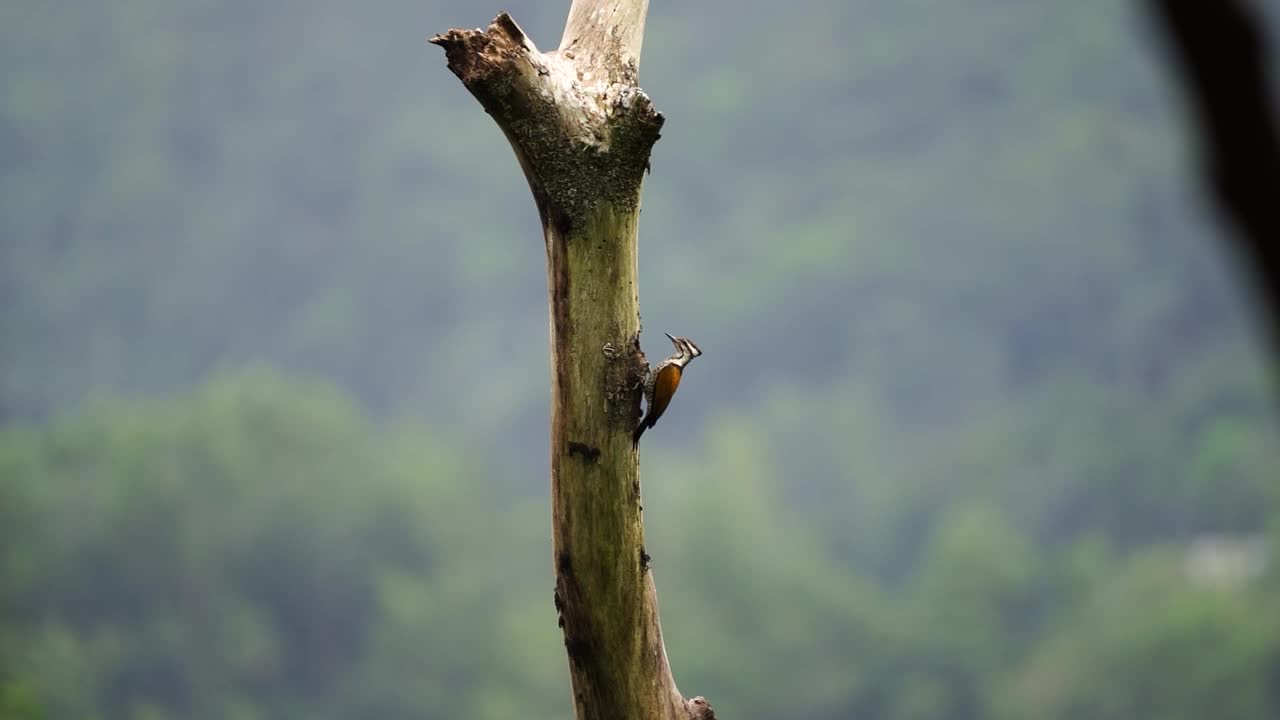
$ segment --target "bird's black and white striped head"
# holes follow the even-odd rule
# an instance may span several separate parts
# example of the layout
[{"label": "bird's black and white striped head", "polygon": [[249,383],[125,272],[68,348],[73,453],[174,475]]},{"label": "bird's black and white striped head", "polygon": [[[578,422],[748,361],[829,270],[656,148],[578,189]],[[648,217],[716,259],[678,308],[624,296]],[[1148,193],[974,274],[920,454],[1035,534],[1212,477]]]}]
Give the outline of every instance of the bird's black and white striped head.
[{"label": "bird's black and white striped head", "polygon": [[672,357],[672,361],[678,366],[682,368],[686,366],[692,359],[702,355],[702,350],[688,338],[671,336],[669,333],[663,333],[672,341],[678,353]]}]

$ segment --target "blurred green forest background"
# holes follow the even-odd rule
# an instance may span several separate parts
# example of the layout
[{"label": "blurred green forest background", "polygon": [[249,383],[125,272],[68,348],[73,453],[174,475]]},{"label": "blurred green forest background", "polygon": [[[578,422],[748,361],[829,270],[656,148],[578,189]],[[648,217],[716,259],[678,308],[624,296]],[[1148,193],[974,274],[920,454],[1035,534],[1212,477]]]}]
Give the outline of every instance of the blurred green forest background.
[{"label": "blurred green forest background", "polygon": [[[1177,96],[1142,16],[1119,0],[800,0],[790,3],[653,3],[647,27],[641,83],[668,118],[646,185],[640,256],[646,350],[664,356],[663,330],[694,337],[705,351],[664,422],[644,438],[646,526],[673,669],[683,691],[708,696],[723,717],[900,720],[1257,720],[1280,717],[1280,436],[1274,381],[1254,308],[1195,191]],[[479,26],[507,8],[545,50],[556,46],[569,2],[128,0],[108,4],[17,0],[0,11],[0,719],[154,719],[568,718],[568,675],[552,602],[547,466],[548,362],[544,256],[536,212],[507,143],[424,38],[453,26]]]}]

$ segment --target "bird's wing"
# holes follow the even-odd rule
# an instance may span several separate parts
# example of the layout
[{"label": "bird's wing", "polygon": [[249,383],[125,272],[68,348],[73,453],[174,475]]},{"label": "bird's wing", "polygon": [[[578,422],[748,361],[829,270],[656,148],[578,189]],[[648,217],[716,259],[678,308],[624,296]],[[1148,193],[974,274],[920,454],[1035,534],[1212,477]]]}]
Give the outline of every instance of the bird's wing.
[{"label": "bird's wing", "polygon": [[653,406],[648,409],[646,422],[651,428],[665,411],[676,391],[681,379],[682,371],[679,366],[672,364],[660,370],[655,381],[655,385],[653,401]]}]

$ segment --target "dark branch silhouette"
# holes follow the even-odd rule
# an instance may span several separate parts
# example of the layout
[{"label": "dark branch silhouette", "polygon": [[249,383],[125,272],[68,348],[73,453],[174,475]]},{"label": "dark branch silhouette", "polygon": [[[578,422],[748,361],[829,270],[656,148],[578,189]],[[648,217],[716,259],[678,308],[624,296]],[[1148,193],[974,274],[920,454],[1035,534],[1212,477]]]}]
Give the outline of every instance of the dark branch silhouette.
[{"label": "dark branch silhouette", "polygon": [[1164,38],[1169,59],[1182,86],[1197,136],[1204,180],[1243,259],[1252,268],[1261,300],[1268,305],[1272,345],[1280,341],[1280,264],[1275,247],[1280,238],[1280,133],[1277,129],[1274,79],[1271,75],[1263,21],[1253,3],[1236,0],[1147,0],[1148,8]]}]

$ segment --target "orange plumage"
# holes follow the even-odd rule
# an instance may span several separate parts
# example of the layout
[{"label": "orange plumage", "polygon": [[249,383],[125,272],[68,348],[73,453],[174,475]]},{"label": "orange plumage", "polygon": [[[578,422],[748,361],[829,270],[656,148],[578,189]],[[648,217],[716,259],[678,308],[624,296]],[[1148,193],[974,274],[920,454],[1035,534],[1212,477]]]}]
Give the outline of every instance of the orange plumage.
[{"label": "orange plumage", "polygon": [[673,363],[669,363],[660,367],[653,378],[650,392],[646,393],[648,406],[645,417],[641,421],[633,433],[633,444],[637,444],[646,429],[652,427],[666,410],[679,385],[683,372],[682,367]]},{"label": "orange plumage", "polygon": [[680,366],[672,364],[660,370],[656,379],[653,397],[653,406],[648,409],[646,419],[649,426],[653,426],[666,410],[679,385],[683,372]]},{"label": "orange plumage", "polygon": [[645,384],[646,414],[633,432],[633,443],[637,443],[647,428],[653,427],[668,407],[681,381],[684,367],[694,358],[700,355],[702,351],[688,338],[679,338],[666,334],[678,351],[658,365],[649,375]]}]

